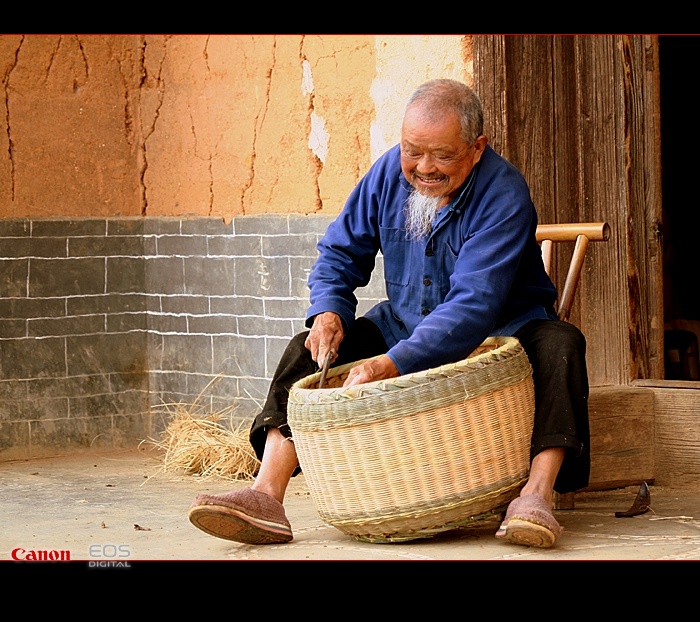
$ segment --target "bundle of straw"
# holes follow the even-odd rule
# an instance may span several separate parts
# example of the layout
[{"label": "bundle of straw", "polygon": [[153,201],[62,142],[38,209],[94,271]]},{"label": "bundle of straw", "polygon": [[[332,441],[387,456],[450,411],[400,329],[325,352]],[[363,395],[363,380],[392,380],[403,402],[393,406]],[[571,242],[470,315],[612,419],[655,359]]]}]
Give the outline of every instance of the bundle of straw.
[{"label": "bundle of straw", "polygon": [[215,477],[232,480],[249,480],[254,478],[260,464],[248,440],[249,422],[242,421],[236,426],[225,427],[220,421],[225,418],[226,412],[217,412],[197,417],[192,414],[191,405],[175,404],[164,407],[170,412],[170,422],[159,439],[148,439],[156,448],[163,451],[163,459],[160,472],[183,470],[189,474],[195,474],[205,478]]}]

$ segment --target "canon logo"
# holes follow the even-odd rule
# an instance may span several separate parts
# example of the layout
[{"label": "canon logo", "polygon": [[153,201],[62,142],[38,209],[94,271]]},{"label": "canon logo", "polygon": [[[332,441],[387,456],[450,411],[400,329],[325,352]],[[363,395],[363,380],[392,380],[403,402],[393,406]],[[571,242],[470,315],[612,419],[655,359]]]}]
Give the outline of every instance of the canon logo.
[{"label": "canon logo", "polygon": [[15,548],[11,553],[12,559],[18,561],[71,561],[71,554],[69,550],[26,550],[23,548]]}]

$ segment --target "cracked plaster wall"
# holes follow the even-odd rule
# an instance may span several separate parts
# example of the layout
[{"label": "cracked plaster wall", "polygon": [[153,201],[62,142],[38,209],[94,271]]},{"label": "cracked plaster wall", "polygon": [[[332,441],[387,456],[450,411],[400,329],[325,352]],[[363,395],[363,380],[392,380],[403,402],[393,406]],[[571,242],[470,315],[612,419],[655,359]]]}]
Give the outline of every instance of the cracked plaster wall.
[{"label": "cracked plaster wall", "polygon": [[149,216],[154,217],[222,217],[226,222],[237,216],[259,214],[334,214],[340,210],[349,192],[377,156],[397,140],[404,101],[416,85],[429,78],[444,76],[471,81],[471,38],[457,35],[212,35],[139,36],[135,35],[4,35],[0,37],[0,75],[3,95],[0,105],[0,218]]}]

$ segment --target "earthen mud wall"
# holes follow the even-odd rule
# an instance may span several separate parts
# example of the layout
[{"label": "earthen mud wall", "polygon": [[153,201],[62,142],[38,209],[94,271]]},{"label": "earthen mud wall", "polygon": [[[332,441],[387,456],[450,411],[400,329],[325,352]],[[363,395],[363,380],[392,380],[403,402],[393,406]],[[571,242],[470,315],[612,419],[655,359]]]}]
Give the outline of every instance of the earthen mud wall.
[{"label": "earthen mud wall", "polygon": [[218,217],[229,220],[238,215],[337,213],[351,189],[373,160],[397,139],[403,104],[414,87],[428,78],[447,76],[469,81],[471,73],[470,38],[454,35],[332,35],[190,35],[158,36],[117,35],[0,35],[0,72],[4,96],[0,105],[0,217],[104,217],[121,216]]}]

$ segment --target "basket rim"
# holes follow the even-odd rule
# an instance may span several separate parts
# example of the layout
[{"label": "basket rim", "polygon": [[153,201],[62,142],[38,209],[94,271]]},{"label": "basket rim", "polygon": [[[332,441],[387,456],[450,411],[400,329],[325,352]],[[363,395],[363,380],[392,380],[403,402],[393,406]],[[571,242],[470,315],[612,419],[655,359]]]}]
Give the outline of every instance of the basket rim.
[{"label": "basket rim", "polygon": [[[450,378],[469,370],[480,369],[491,363],[511,358],[525,351],[518,339],[511,336],[490,336],[479,347],[494,346],[489,350],[456,362],[392,378],[354,385],[350,387],[306,388],[320,381],[321,371],[314,373],[294,383],[289,391],[289,401],[293,403],[305,403],[312,393],[311,401],[315,403],[336,402],[340,399],[356,399],[389,392],[446,378]],[[379,358],[380,355],[328,369],[327,379],[343,374],[362,362]]]}]

